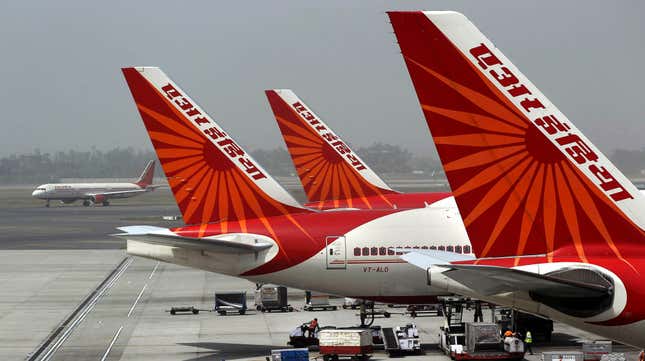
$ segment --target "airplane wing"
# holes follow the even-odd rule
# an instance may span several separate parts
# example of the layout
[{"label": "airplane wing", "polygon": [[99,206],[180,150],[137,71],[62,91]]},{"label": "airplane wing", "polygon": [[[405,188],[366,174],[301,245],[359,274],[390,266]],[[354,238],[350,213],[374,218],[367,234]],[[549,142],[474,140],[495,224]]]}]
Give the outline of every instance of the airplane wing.
[{"label": "airplane wing", "polygon": [[432,251],[423,253],[415,250],[400,257],[413,265],[426,270],[434,266],[446,269],[441,273],[451,279],[458,282],[482,295],[487,296],[510,292],[525,291],[543,295],[556,294],[560,297],[596,297],[610,294],[614,290],[610,283],[603,285],[559,278],[555,276],[534,273],[512,268],[465,264],[450,264],[454,262],[473,260],[473,258],[467,259],[465,255],[446,255],[450,252]]},{"label": "airplane wing", "polygon": [[256,253],[267,250],[273,246],[272,244],[267,242],[247,243],[232,239],[195,238],[180,236],[165,228],[150,226],[128,226],[116,228],[124,232],[112,235],[123,239],[167,246],[210,251],[221,253]]},{"label": "airplane wing", "polygon": [[97,202],[107,199],[116,198],[121,198],[131,196],[137,194],[148,192],[150,190],[142,189],[135,189],[137,190],[119,191],[108,192],[94,193],[87,193],[85,196],[91,198]]}]

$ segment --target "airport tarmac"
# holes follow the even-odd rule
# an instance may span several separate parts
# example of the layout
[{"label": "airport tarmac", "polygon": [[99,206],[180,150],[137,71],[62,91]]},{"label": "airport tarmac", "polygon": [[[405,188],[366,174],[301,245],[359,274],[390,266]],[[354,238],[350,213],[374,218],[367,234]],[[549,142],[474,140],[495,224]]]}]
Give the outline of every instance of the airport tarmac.
[{"label": "airport tarmac", "polygon": [[[158,193],[116,202],[111,207],[84,207],[79,205],[45,208],[40,203],[27,200],[6,202],[11,205],[0,209],[0,304],[0,360],[23,360],[31,354],[56,360],[263,360],[271,349],[285,347],[289,332],[299,324],[317,317],[322,325],[353,326],[359,323],[356,311],[347,310],[312,312],[300,311],[304,303],[304,291],[290,289],[290,302],[299,311],[290,313],[251,313],[243,316],[220,316],[212,312],[214,291],[246,290],[252,306],[254,285],[248,281],[140,258],[127,257],[123,249],[124,241],[108,236],[120,225],[143,224],[170,225],[160,216],[178,214],[168,191]],[[425,356],[408,356],[409,360],[423,359],[450,360],[436,349],[438,329],[443,318],[395,315],[390,319],[378,318],[375,324],[383,326],[395,326],[413,322],[419,327],[422,341],[428,350]],[[554,342],[547,346],[535,345],[536,356],[526,356],[530,360],[537,360],[540,351],[557,349],[580,350],[580,341],[597,337],[557,323]],[[203,310],[197,315],[170,315],[167,311],[173,306],[194,306]],[[636,359],[638,353],[630,348],[615,345],[616,351],[628,351],[629,359]],[[0,191],[0,199],[16,194]],[[385,355],[379,352],[374,359],[386,359]]]}]

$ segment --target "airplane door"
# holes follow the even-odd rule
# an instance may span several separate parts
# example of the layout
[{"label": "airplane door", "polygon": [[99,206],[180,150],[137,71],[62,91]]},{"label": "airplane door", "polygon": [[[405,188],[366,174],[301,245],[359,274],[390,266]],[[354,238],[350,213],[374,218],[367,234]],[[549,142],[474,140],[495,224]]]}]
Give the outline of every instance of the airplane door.
[{"label": "airplane door", "polygon": [[327,269],[346,269],[346,244],[344,236],[326,236],[326,258],[325,256]]}]

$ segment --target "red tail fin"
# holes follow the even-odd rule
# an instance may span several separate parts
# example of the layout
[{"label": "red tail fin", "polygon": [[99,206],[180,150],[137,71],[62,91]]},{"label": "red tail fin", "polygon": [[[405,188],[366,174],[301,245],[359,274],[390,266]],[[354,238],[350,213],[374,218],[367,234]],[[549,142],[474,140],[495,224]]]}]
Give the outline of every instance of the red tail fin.
[{"label": "red tail fin", "polygon": [[136,104],[154,146],[178,205],[187,224],[205,223],[219,221],[235,221],[308,211],[302,207],[211,118],[182,90],[158,68],[146,67],[142,68],[124,68],[123,72]]},{"label": "red tail fin", "polygon": [[152,161],[149,161],[144,170],[135,184],[136,184],[141,187],[144,188],[152,184],[154,176],[155,160],[150,160]]},{"label": "red tail fin", "polygon": [[389,12],[390,18],[416,91],[476,254],[480,257],[554,253],[569,254],[585,261],[587,254],[613,254],[621,259],[624,245],[642,245],[645,210],[642,195],[522,73],[462,14],[451,12]]},{"label": "red tail fin", "polygon": [[381,196],[387,202],[383,195],[387,194],[398,193],[387,186],[384,181],[373,172],[355,152],[318,117],[314,114],[312,110],[290,90],[284,89],[265,91],[304,189],[310,202],[337,201],[337,207],[355,207],[354,202],[362,202],[361,208],[371,208],[369,201],[366,197]]}]

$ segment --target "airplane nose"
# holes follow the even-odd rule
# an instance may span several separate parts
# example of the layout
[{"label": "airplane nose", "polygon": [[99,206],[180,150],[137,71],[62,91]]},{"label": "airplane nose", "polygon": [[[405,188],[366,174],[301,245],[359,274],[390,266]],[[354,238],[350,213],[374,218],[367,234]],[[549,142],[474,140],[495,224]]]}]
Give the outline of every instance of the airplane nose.
[{"label": "airplane nose", "polygon": [[42,190],[34,190],[32,193],[32,197],[39,198],[40,196],[43,192]]}]

